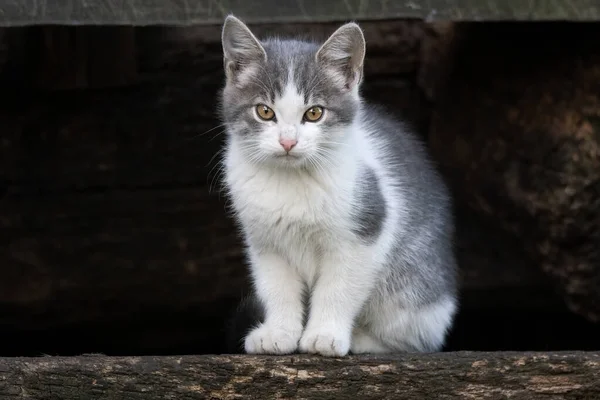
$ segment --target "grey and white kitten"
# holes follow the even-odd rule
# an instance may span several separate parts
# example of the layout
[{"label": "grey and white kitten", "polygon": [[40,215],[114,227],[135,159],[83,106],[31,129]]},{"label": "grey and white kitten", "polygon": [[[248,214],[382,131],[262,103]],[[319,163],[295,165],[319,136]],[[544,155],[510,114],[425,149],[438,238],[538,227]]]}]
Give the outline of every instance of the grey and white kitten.
[{"label": "grey and white kitten", "polygon": [[245,240],[255,296],[245,303],[261,318],[243,338],[246,353],[285,354],[299,351],[337,357],[352,353],[417,352],[439,351],[443,346],[457,309],[456,263],[452,244],[454,231],[449,195],[443,181],[433,167],[423,147],[405,127],[374,108],[365,105],[359,93],[365,55],[365,38],[356,23],[344,24],[322,44],[295,40],[270,39],[260,42],[241,20],[229,15],[224,24],[222,34],[226,80],[221,99],[221,110],[227,133],[225,158],[225,185]]}]

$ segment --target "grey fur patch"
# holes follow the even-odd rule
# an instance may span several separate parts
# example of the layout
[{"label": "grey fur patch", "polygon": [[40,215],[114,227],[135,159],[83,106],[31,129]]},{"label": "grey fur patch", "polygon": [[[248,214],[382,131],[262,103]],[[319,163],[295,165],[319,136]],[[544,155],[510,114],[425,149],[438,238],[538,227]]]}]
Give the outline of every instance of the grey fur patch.
[{"label": "grey fur patch", "polygon": [[[383,300],[392,296],[399,298],[400,305],[407,308],[434,303],[444,296],[457,294],[457,274],[458,268],[453,247],[454,226],[450,195],[443,179],[434,166],[423,143],[403,124],[397,121],[379,107],[367,106],[363,109],[362,116],[379,142],[384,143],[389,152],[387,162],[394,171],[395,183],[384,190],[399,190],[406,206],[398,223],[403,227],[404,234],[397,238],[388,260],[388,267],[382,277],[382,291],[378,294]],[[402,293],[411,293],[410,297],[403,298]]]},{"label": "grey fur patch", "polygon": [[360,184],[357,188],[356,196],[359,204],[356,211],[356,225],[353,231],[356,234],[363,240],[368,243],[373,243],[379,236],[382,230],[387,211],[385,200],[382,194],[378,178],[370,167],[366,167],[360,179]]}]

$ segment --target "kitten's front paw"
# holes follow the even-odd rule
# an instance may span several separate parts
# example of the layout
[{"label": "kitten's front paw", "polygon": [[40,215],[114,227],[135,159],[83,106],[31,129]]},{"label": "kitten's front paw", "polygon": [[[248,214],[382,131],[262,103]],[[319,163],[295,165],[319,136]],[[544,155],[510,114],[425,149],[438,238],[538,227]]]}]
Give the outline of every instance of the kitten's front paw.
[{"label": "kitten's front paw", "polygon": [[338,356],[344,356],[348,354],[350,346],[350,336],[334,330],[310,329],[305,332],[300,340],[299,347],[301,352],[333,357]]},{"label": "kitten's front paw", "polygon": [[276,354],[280,355],[293,353],[297,350],[300,333],[293,332],[277,328],[273,328],[263,325],[261,325],[249,333],[245,339],[245,351],[249,354]]}]

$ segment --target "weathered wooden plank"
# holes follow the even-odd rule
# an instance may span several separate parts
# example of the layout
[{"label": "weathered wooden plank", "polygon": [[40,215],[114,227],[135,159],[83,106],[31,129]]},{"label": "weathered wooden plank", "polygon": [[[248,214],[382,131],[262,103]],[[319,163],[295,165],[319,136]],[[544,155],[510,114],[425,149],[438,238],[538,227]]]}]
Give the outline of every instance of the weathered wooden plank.
[{"label": "weathered wooden plank", "polygon": [[426,1],[346,0],[321,1],[311,0],[265,0],[259,3],[242,0],[201,0],[192,2],[183,0],[135,0],[131,1],[113,0],[76,1],[72,0],[47,1],[31,0],[11,0],[3,2],[0,11],[0,26],[20,26],[36,24],[67,24],[71,25],[100,24],[153,25],[157,24],[186,25],[221,23],[225,15],[232,12],[249,22],[312,22],[357,19],[361,20],[372,19],[415,18],[431,20],[478,21],[517,20],[599,20],[600,8],[595,0],[551,0],[546,1],[524,0],[430,0]]},{"label": "weathered wooden plank", "polygon": [[500,399],[524,400],[547,399],[594,399],[600,397],[600,354],[591,352],[555,353],[480,353],[461,352],[418,355],[397,355],[350,357],[334,359],[301,355],[278,357],[234,356],[128,357],[112,358],[92,355],[72,358],[59,357],[0,359],[0,397],[7,399],[69,400],[80,399],[143,400],[164,399],[349,399]]}]

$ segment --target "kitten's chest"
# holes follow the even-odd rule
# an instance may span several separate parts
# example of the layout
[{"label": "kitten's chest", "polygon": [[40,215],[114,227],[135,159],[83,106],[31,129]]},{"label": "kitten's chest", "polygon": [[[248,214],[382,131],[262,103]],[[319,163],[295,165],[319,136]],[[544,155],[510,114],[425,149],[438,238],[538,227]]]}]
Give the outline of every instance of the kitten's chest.
[{"label": "kitten's chest", "polygon": [[288,179],[267,174],[257,174],[247,179],[240,185],[234,189],[238,211],[254,222],[268,225],[272,228],[277,226],[286,227],[308,227],[324,224],[336,207],[335,193],[307,179]]},{"label": "kitten's chest", "polygon": [[309,251],[314,252],[319,243],[323,243],[336,235],[341,219],[345,212],[344,203],[340,200],[341,194],[336,188],[323,186],[309,177],[289,177],[258,173],[239,180],[240,184],[232,189],[236,210],[242,221],[245,230],[264,245],[279,247],[288,254],[295,251],[304,252]]}]

